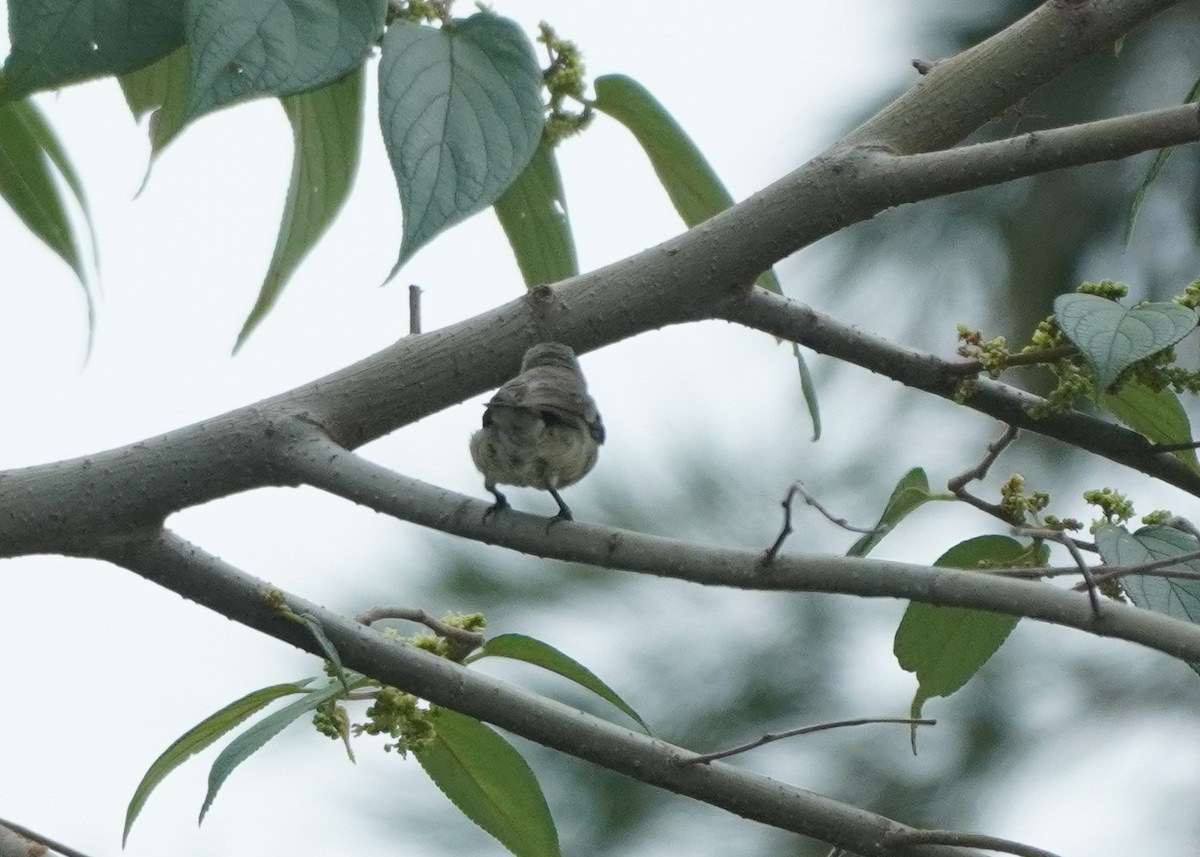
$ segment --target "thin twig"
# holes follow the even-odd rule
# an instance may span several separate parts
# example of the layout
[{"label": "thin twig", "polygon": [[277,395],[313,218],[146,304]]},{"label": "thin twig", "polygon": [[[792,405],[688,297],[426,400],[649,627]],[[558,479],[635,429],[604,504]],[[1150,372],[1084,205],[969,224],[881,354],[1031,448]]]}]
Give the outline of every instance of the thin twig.
[{"label": "thin twig", "polygon": [[59,852],[66,857],[88,857],[79,851],[35,832],[21,825],[0,818],[0,827],[6,828],[24,838],[51,850]]},{"label": "thin twig", "polygon": [[[394,607],[373,607],[357,615],[354,621],[368,626],[381,619],[399,619],[423,624],[439,636],[444,638],[452,644],[453,648],[463,656],[483,645],[485,641],[484,635],[445,623],[432,617],[420,608]],[[461,658],[453,657],[456,661]]]},{"label": "thin twig", "polygon": [[1013,527],[1013,533],[1055,542],[1065,546],[1076,564],[1077,569],[1084,579],[1083,587],[1087,590],[1093,613],[1098,619],[1102,614],[1101,604],[1097,589],[1097,582],[1083,556],[1083,550],[1096,550],[1095,546],[1081,543],[1067,535],[1064,531],[1048,529],[1040,529]]},{"label": "thin twig", "polygon": [[1159,443],[1153,443],[1152,447],[1155,452],[1165,453],[1169,453],[1177,451],[1194,450],[1200,448],[1200,441],[1192,441],[1188,442],[1167,444]]},{"label": "thin twig", "polygon": [[791,485],[781,505],[784,511],[784,521],[779,536],[765,554],[761,564],[767,565],[773,561],[789,535],[794,531],[792,527],[792,505],[796,494],[801,495],[806,504],[814,508],[833,524],[851,532],[872,535],[880,532],[880,528],[867,528],[851,525],[846,519],[836,517],[831,513],[812,495],[806,490],[801,482],[797,481]]},{"label": "thin twig", "polygon": [[420,301],[422,290],[420,286],[416,284],[410,284],[409,289],[410,335],[416,335],[421,333],[421,306]]},{"label": "thin twig", "polygon": [[889,838],[888,845],[890,850],[898,846],[902,847],[914,845],[934,844],[980,848],[1026,857],[1059,857],[1056,854],[1036,847],[988,835],[948,830],[909,830],[900,832]]},{"label": "thin twig", "polygon": [[850,720],[837,721],[801,727],[778,733],[768,733],[750,742],[727,749],[694,756],[679,760],[679,764],[689,765],[706,764],[712,761],[742,753],[772,742],[792,737],[838,728],[874,724],[906,724],[911,726],[922,725],[937,725],[935,719],[888,718],[859,718]]},{"label": "thin twig", "polygon": [[990,469],[1001,454],[1018,437],[1019,431],[1016,426],[1008,424],[1000,437],[988,445],[984,457],[973,467],[951,478],[947,483],[947,488],[957,499],[970,505],[1009,524],[1013,523],[1012,514],[1001,505],[988,502],[968,492],[965,487],[968,483],[985,478]]}]

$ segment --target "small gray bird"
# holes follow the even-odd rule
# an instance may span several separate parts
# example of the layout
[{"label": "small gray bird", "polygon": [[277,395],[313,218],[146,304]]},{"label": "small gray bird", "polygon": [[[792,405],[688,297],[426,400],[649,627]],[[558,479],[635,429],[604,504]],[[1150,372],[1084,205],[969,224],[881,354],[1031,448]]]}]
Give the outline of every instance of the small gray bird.
[{"label": "small gray bird", "polygon": [[606,433],[572,348],[560,343],[542,343],[527,349],[518,375],[502,386],[486,405],[481,428],[471,436],[470,449],[474,463],[485,478],[485,488],[497,498],[488,514],[508,507],[507,498],[496,488],[497,483],[548,490],[558,504],[559,512],[552,520],[573,520],[572,514],[557,490],[577,482],[593,468]]}]

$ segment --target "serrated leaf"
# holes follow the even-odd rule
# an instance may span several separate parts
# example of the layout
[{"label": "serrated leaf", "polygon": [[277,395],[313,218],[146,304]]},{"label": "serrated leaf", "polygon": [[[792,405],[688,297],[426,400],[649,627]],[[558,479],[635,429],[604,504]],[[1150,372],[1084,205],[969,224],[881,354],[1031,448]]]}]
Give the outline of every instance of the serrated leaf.
[{"label": "serrated leaf", "polygon": [[[1149,187],[1157,178],[1162,169],[1173,152],[1175,147],[1166,147],[1157,151],[1140,184],[1131,202],[1126,224],[1125,239],[1126,245],[1130,243],[1140,210]],[[1183,104],[1190,103],[1200,98],[1200,79],[1197,79],[1185,97]]]},{"label": "serrated leaf", "polygon": [[1173,345],[1196,327],[1196,311],[1171,302],[1150,303],[1130,308],[1095,295],[1074,293],[1060,296],[1054,302],[1056,321],[1063,332],[1095,370],[1098,390],[1105,391],[1125,369],[1134,363]]},{"label": "serrated leaf", "polygon": [[[1129,381],[1122,384],[1117,392],[1103,395],[1101,401],[1104,407],[1123,423],[1153,441],[1163,444],[1189,443],[1193,441],[1189,418],[1177,395],[1170,390],[1155,391],[1135,381]],[[1200,463],[1194,449],[1183,449],[1172,453],[1196,472],[1200,472]]]},{"label": "serrated leaf", "polygon": [[922,468],[913,468],[902,477],[894,489],[875,527],[875,532],[862,536],[848,551],[847,556],[856,557],[866,556],[899,521],[928,501],[940,498],[930,493],[927,476]]},{"label": "serrated leaf", "polygon": [[272,308],[294,271],[323,234],[344,204],[354,180],[359,159],[363,118],[363,71],[357,68],[343,80],[318,90],[284,98],[282,103],[293,129],[294,143],[293,167],[280,230],[273,256],[256,302],[245,322],[234,347],[235,354]]},{"label": "serrated leaf", "polygon": [[553,147],[544,137],[529,164],[516,180],[492,206],[513,250],[525,283],[529,287],[556,282],[578,274],[578,261],[563,188]]},{"label": "serrated leaf", "polygon": [[520,634],[504,634],[489,639],[479,651],[466,659],[465,664],[490,656],[502,657],[522,661],[553,672],[578,684],[604,699],[622,711],[635,721],[649,734],[650,729],[643,719],[610,687],[584,666],[545,642]]},{"label": "serrated leaf", "polygon": [[183,3],[157,0],[10,0],[9,7],[12,50],[5,62],[1,97],[8,97],[110,74],[120,74],[146,65],[175,49],[183,40]]},{"label": "serrated leaf", "polygon": [[[1200,549],[1200,543],[1190,536],[1174,528],[1159,526],[1144,527],[1131,535],[1124,527],[1106,524],[1097,529],[1095,536],[1096,548],[1107,565],[1134,566],[1169,557],[1193,552]],[[1135,606],[1196,624],[1200,622],[1200,580],[1161,577],[1152,574],[1140,575],[1130,574],[1120,578],[1124,589]],[[1180,568],[1200,573],[1200,560],[1192,560],[1179,563]],[[1193,662],[1188,665],[1200,674],[1200,663]]]},{"label": "serrated leaf", "polygon": [[[920,717],[923,703],[931,697],[950,695],[964,685],[998,649],[1018,622],[1018,617],[971,609],[939,606],[914,602],[909,605],[895,635],[894,653],[901,668],[916,675],[918,686],[911,708],[911,717]],[[1031,557],[1029,547],[1006,536],[986,535],[964,541],[948,550],[934,563],[935,567],[975,570],[986,564],[994,567],[1010,565],[1045,565],[1050,551],[1044,544],[1039,546],[1035,557]],[[915,748],[915,727],[912,734]]]},{"label": "serrated leaf", "polygon": [[[146,114],[150,114],[149,129],[151,148],[151,166],[157,157],[185,126],[190,79],[191,58],[188,47],[184,45],[149,66],[121,75],[118,79],[127,103],[135,118],[140,121]],[[146,177],[148,181],[150,166]]]},{"label": "serrated leaf", "polygon": [[[218,791],[232,771],[290,724],[327,701],[337,698],[346,691],[340,682],[330,682],[325,688],[308,692],[306,696],[264,718],[237,737],[220,753],[210,769],[207,792],[199,816],[199,823],[203,821]],[[351,686],[355,686],[362,677],[351,673]]]},{"label": "serrated leaf", "polygon": [[185,32],[192,58],[190,95],[187,114],[190,119],[232,102],[265,95],[284,96],[318,88],[340,79],[363,63],[382,31],[387,0],[188,0]]},{"label": "serrated leaf", "polygon": [[123,848],[133,824],[151,793],[165,777],[190,757],[202,751],[253,714],[272,702],[285,696],[308,692],[304,687],[314,679],[306,679],[300,682],[275,685],[252,692],[217,711],[172,743],[151,765],[137,786],[127,809],[122,841]]},{"label": "serrated leaf", "polygon": [[92,296],[79,250],[79,240],[69,220],[61,193],[53,178],[51,163],[56,167],[83,213],[93,247],[95,240],[82,185],[58,139],[35,105],[27,100],[0,103],[0,194],[30,231],[71,268],[83,286],[88,305],[89,323],[93,318]]},{"label": "serrated leaf", "polygon": [[[693,227],[731,206],[734,200],[697,146],[661,103],[636,81],[624,75],[604,75],[595,80],[595,108],[618,121],[632,133],[647,155],[654,170],[680,216],[688,227]],[[757,278],[757,285],[780,294],[781,286],[770,268]]]},{"label": "serrated leaf", "polygon": [[450,27],[438,29],[405,21],[394,22],[384,38],[379,73],[380,122],[404,213],[400,256],[389,278],[422,246],[448,227],[493,204],[526,169],[540,141],[544,124],[540,68],[529,40],[514,21],[488,13],[479,13]]},{"label": "serrated leaf", "polygon": [[540,787],[532,771],[519,753],[493,730],[474,719],[440,707],[430,715],[437,733],[434,743],[413,751],[419,763],[442,792],[471,820],[519,857],[557,857],[560,853],[556,829]]},{"label": "serrated leaf", "polygon": [[818,397],[815,382],[808,365],[800,348],[796,343],[792,343],[793,353],[797,362],[801,383],[801,389],[813,426],[813,442],[819,440],[821,433],[821,422]]}]

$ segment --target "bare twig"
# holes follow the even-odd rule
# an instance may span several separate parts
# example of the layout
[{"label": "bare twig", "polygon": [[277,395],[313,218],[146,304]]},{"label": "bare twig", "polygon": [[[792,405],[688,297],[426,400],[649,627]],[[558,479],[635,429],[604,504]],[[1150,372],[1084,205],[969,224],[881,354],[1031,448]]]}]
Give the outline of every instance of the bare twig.
[{"label": "bare twig", "polygon": [[1053,853],[1033,846],[987,835],[947,830],[907,830],[899,833],[889,839],[889,847],[934,844],[980,848],[1012,854],[1018,857],[1059,857]]},{"label": "bare twig", "polygon": [[911,726],[924,725],[934,726],[938,721],[931,719],[894,718],[858,718],[849,720],[829,722],[797,728],[778,733],[768,733],[750,742],[727,749],[681,759],[678,763],[687,765],[704,764],[748,751],[772,742],[792,737],[838,728],[874,724],[906,724]]},{"label": "bare twig", "polygon": [[968,492],[965,487],[969,482],[984,479],[991,467],[1006,448],[1014,442],[1019,433],[1018,427],[1009,424],[1001,436],[989,444],[982,460],[973,467],[951,478],[947,483],[947,488],[957,499],[970,505],[1009,524],[1014,523],[1011,513],[1001,505],[988,502]]},{"label": "bare twig", "polygon": [[877,534],[881,528],[867,528],[852,526],[846,519],[835,517],[827,510],[806,490],[801,482],[797,481],[791,485],[781,505],[784,511],[784,520],[779,536],[765,554],[762,563],[766,565],[772,563],[789,535],[794,531],[792,525],[792,504],[796,494],[800,494],[808,505],[814,508],[832,523],[846,530],[863,534]]},{"label": "bare twig", "polygon": [[[88,857],[79,851],[35,832],[21,825],[0,818],[0,828],[6,828],[26,840],[49,849],[60,853],[66,857]],[[28,854],[37,854],[38,852],[30,850]]]},{"label": "bare twig", "polygon": [[416,284],[409,284],[410,335],[416,335],[421,333],[421,308],[420,301],[422,290],[420,286]]},{"label": "bare twig", "polygon": [[1051,529],[1014,527],[1013,533],[1058,543],[1066,547],[1076,565],[1076,570],[1084,577],[1084,583],[1079,587],[1087,590],[1094,615],[1098,618],[1103,614],[1097,588],[1097,581],[1083,556],[1083,550],[1096,551],[1095,546],[1080,541],[1071,537],[1064,531]]},{"label": "bare twig", "polygon": [[399,619],[423,624],[437,635],[446,639],[454,651],[450,654],[455,661],[484,645],[485,638],[482,634],[451,625],[434,618],[419,608],[395,607],[381,606],[368,609],[355,617],[356,622],[369,626],[382,619]]}]

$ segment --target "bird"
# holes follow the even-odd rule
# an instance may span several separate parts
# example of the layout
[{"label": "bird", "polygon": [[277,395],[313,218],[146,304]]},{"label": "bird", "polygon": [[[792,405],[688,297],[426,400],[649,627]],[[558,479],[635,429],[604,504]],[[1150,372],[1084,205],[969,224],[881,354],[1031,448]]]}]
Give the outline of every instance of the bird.
[{"label": "bird", "polygon": [[473,462],[484,477],[484,488],[495,496],[495,503],[485,514],[485,518],[510,506],[506,497],[495,487],[499,484],[548,490],[560,509],[550,522],[574,519],[558,490],[578,482],[593,469],[606,435],[601,416],[591,395],[573,350],[563,343],[545,342],[531,346],[524,355],[519,373],[501,387],[486,404],[481,426],[469,440]]}]

